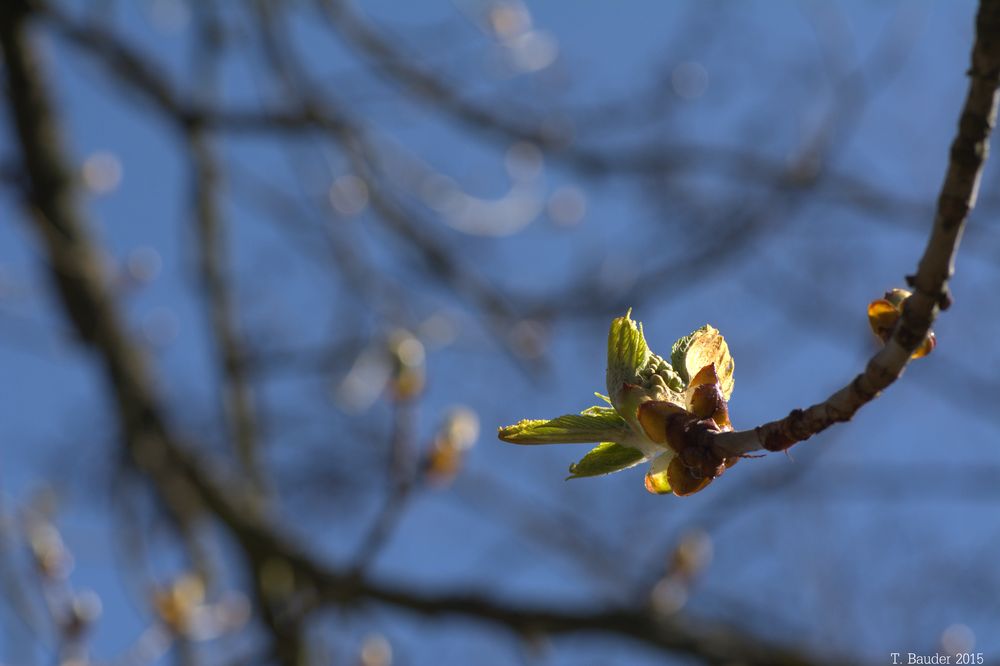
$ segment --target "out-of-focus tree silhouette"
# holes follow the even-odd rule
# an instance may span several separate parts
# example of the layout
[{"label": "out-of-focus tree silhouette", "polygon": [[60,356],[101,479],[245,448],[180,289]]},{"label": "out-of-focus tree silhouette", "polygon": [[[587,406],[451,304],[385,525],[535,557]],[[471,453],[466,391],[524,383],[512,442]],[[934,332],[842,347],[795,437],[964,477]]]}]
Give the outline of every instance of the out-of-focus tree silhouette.
[{"label": "out-of-focus tree silhouette", "polygon": [[[646,497],[635,478],[561,482],[568,455],[507,450],[492,438],[494,425],[571,408],[601,384],[606,322],[630,306],[649,313],[647,335],[670,341],[709,319],[726,334],[736,359],[735,425],[746,429],[822,399],[861,371],[873,347],[865,332],[864,304],[912,274],[936,216],[967,212],[937,189],[963,99],[976,7],[957,2],[938,12],[963,31],[945,55],[929,39],[932,10],[920,2],[865,10],[884,25],[857,48],[846,9],[826,2],[767,8],[696,2],[617,10],[636,26],[656,18],[658,48],[612,97],[590,85],[591,65],[561,48],[559,21],[544,22],[519,0],[482,0],[403,10],[398,20],[344,0],[168,1],[5,0],[0,12],[5,90],[0,325],[7,388],[2,558],[10,663],[348,663],[843,663],[887,659],[890,651],[1000,651],[996,622],[996,491],[998,411],[995,297],[998,195],[988,172],[966,243],[970,278],[954,287],[956,304],[939,323],[940,349],[852,422],[782,456],[749,461],[694,499]],[[71,565],[97,547],[90,569],[121,576],[129,590],[83,589]],[[798,43],[767,52],[791,14],[816,38],[807,57]],[[596,72],[604,49],[624,49],[629,40],[594,34],[585,40]],[[95,135],[135,156],[87,149]],[[975,132],[986,119],[966,115],[962,132]],[[577,8],[566,3],[558,19],[572,24]],[[36,440],[48,463],[28,462]],[[996,71],[974,71],[974,79],[995,83]]]}]

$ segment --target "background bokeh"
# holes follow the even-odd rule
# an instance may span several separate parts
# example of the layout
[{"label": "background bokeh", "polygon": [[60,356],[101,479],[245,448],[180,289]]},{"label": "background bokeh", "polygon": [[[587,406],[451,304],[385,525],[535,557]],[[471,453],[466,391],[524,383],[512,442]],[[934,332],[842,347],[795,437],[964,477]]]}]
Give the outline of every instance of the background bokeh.
[{"label": "background bokeh", "polygon": [[[395,589],[476,601],[428,614],[389,600],[310,595],[253,558],[212,509],[194,508],[190,521],[171,513],[122,447],[115,404],[94,353],[81,346],[50,287],[47,255],[24,209],[25,173],[7,99],[0,153],[0,421],[4,586],[0,659],[7,663],[257,663],[283,659],[273,615],[293,626],[303,662],[346,664],[655,664],[722,660],[697,645],[656,646],[649,633],[714,628],[717,643],[791,649],[806,663],[889,663],[889,652],[983,652],[988,663],[1000,661],[999,484],[998,279],[1000,184],[990,162],[951,285],[956,303],[937,322],[938,349],[852,420],[782,454],[744,461],[702,493],[685,499],[647,495],[639,469],[597,479],[563,480],[586,446],[514,447],[495,440],[498,425],[580,411],[602,391],[609,320],[631,306],[655,352],[706,322],[723,331],[737,365],[730,413],[736,428],[749,428],[825,398],[859,372],[876,347],[865,320],[865,305],[913,272],[926,240],[965,90],[975,4],[967,1],[827,2],[585,2],[322,0],[49,0],[30,4],[31,46],[37,50],[89,229],[128,332],[148,356],[170,426],[203,465],[231,487],[256,494],[269,526],[325,565]],[[622,608],[652,624],[536,631],[483,609],[492,605],[569,614]],[[182,628],[171,624],[167,598],[200,614]],[[72,637],[60,622],[73,607],[87,626]]]}]

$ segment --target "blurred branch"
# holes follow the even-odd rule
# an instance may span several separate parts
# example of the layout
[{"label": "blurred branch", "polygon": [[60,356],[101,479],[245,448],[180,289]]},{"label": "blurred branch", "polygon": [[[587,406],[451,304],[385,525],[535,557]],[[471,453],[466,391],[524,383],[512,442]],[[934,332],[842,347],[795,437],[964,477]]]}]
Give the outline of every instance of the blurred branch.
[{"label": "blurred branch", "polygon": [[[243,471],[259,493],[264,491],[265,483],[260,465],[257,416],[246,363],[246,346],[240,334],[226,268],[228,256],[227,231],[219,201],[220,167],[214,153],[210,137],[199,127],[192,125],[187,127],[186,143],[189,154],[198,255],[198,272],[206,300],[211,330],[221,363],[223,403],[235,452]],[[215,20],[203,11],[200,15],[195,64],[202,78],[201,99],[209,100],[216,85],[215,74],[218,47]]]},{"label": "blurred branch", "polygon": [[[354,169],[367,185],[372,207],[389,230],[417,253],[428,275],[479,309],[484,316],[485,326],[505,348],[510,347],[504,330],[520,318],[506,296],[479,272],[461,262],[444,242],[422,224],[414,223],[421,216],[389,193],[380,178],[376,149],[363,130],[341,109],[309,92],[297,63],[278,32],[278,15],[260,23],[262,42],[272,64],[282,79],[288,96],[296,100],[289,110],[225,110],[187,100],[177,93],[160,67],[129,46],[112,32],[97,26],[79,24],[51,5],[38,0],[41,13],[62,35],[97,58],[113,77],[144,98],[175,127],[225,131],[286,131],[327,133],[342,149]],[[522,369],[537,370],[537,365],[521,365]]]},{"label": "blurred branch", "polygon": [[[403,91],[447,114],[464,125],[488,136],[495,136],[511,142],[524,141],[532,143],[568,167],[588,176],[657,175],[688,170],[697,166],[713,167],[740,180],[793,189],[803,185],[808,186],[819,180],[821,173],[807,160],[791,164],[740,148],[693,144],[644,142],[641,147],[616,150],[587,147],[571,139],[571,128],[561,131],[551,129],[543,119],[520,120],[530,115],[522,109],[512,109],[504,102],[476,103],[465,99],[453,84],[419,65],[420,58],[399,48],[400,40],[383,35],[352,8],[352,0],[315,0],[331,27],[357,48],[383,75],[399,84]],[[846,173],[822,172],[823,177],[852,200],[893,208],[910,204],[872,186],[870,182]],[[842,88],[856,78],[856,74],[843,79]],[[846,101],[837,105],[847,108]]]},{"label": "blurred branch", "polygon": [[536,120],[528,123],[512,120],[515,116],[522,117],[526,115],[522,108],[516,113],[497,113],[489,108],[466,101],[452,85],[414,64],[416,60],[403,54],[364,22],[345,0],[318,0],[317,4],[328,20],[328,24],[370,59],[383,74],[403,85],[405,91],[443,110],[467,126],[508,139],[533,142],[541,148],[558,150],[565,147],[567,136],[560,137],[558,133],[541,129],[542,123]]},{"label": "blurred branch", "polygon": [[9,645],[18,645],[23,650],[35,644],[50,636],[50,628],[43,614],[39,611],[27,583],[29,579],[25,576],[22,565],[18,560],[17,551],[22,545],[19,540],[22,536],[15,513],[6,507],[6,497],[0,495],[0,588],[3,592],[3,602],[15,620],[17,627],[9,626],[10,636],[17,636],[21,641],[11,641]]},{"label": "blurred branch", "polygon": [[0,158],[0,185],[14,189],[23,187],[22,177],[16,160]]},{"label": "blurred branch", "polygon": [[416,454],[412,440],[414,431],[414,407],[409,399],[396,399],[393,408],[393,422],[389,453],[387,483],[388,488],[385,503],[363,539],[354,559],[356,571],[360,573],[371,568],[374,560],[395,532],[404,513],[412,492],[418,489],[423,480],[422,470],[415,469]]},{"label": "blurred branch", "polygon": [[[377,583],[323,566],[274,531],[245,493],[220,481],[171,429],[144,354],[127,332],[98,259],[98,253],[75,200],[73,183],[40,66],[28,35],[31,2],[11,0],[0,5],[0,41],[6,66],[7,104],[15,123],[20,151],[29,182],[27,203],[34,229],[42,239],[50,262],[50,273],[65,311],[79,334],[101,360],[114,400],[125,450],[153,484],[161,500],[174,515],[185,517],[206,508],[229,530],[256,579],[267,581],[267,571],[286,567],[293,571],[291,596],[314,595],[319,606],[371,601],[426,615],[454,614],[479,619],[526,635],[591,631],[633,638],[653,646],[697,656],[711,663],[805,664],[822,662],[815,656],[747,635],[735,627],[683,621],[677,617],[658,618],[643,606],[634,609],[585,611],[545,610],[508,605],[477,595],[430,594]],[[310,605],[297,612],[295,599],[288,599],[289,626],[296,627]],[[278,612],[268,599],[265,613]],[[299,660],[295,654],[284,657],[289,664]]]},{"label": "blurred branch", "polygon": [[[511,142],[529,141],[585,176],[656,176],[699,167],[711,168],[740,181],[780,187],[811,185],[822,178],[836,196],[877,213],[922,210],[922,204],[873,186],[869,180],[828,169],[820,173],[807,163],[793,164],[738,147],[678,142],[649,144],[618,150],[588,148],[538,129],[518,123],[486,108],[465,103],[446,83],[408,63],[406,57],[355,16],[341,30],[358,46],[371,49],[370,55],[392,62],[380,66],[403,84],[403,88],[471,126]],[[286,100],[260,109],[210,105],[189,100],[179,93],[160,64],[127,44],[119,35],[96,24],[82,24],[45,0],[33,0],[41,16],[67,40],[100,61],[115,78],[150,103],[176,125],[194,124],[228,133],[307,133],[321,130],[335,135],[349,129],[344,120],[318,104],[289,104]]]},{"label": "blurred branch", "polygon": [[459,499],[458,506],[478,519],[506,525],[511,534],[502,536],[503,543],[510,544],[512,551],[523,552],[525,541],[535,548],[547,548],[552,555],[565,558],[579,567],[591,582],[605,586],[612,599],[627,598],[631,591],[622,591],[631,580],[632,572],[623,570],[619,565],[630,541],[626,535],[617,543],[612,543],[593,525],[572,510],[546,501],[541,496],[520,492],[511,484],[503,481],[503,476],[467,469],[456,480],[454,491]]},{"label": "blurred branch", "polygon": [[704,621],[683,620],[675,616],[659,616],[649,609],[584,611],[531,609],[491,601],[475,595],[435,595],[394,589],[369,583],[362,588],[366,597],[423,615],[463,615],[488,621],[508,628],[525,637],[547,634],[574,634],[582,632],[626,636],[655,647],[695,656],[710,664],[725,664],[729,663],[781,665],[839,663],[834,656],[821,658],[815,655],[773,645],[761,640],[749,638],[733,627]]},{"label": "blurred branch", "polygon": [[[378,151],[363,127],[355,123],[341,105],[334,106],[326,96],[322,99],[316,94],[295,54],[284,28],[283,16],[270,12],[267,3],[261,3],[258,24],[263,49],[271,66],[287,94],[300,100],[301,107],[314,117],[333,119],[328,125],[330,136],[340,147],[352,168],[367,186],[372,208],[387,228],[418,254],[428,275],[454,293],[476,306],[483,315],[486,328],[497,340],[502,348],[509,351],[511,345],[504,332],[520,318],[506,295],[478,271],[462,262],[447,244],[428,229],[430,225],[389,191],[383,182],[379,167]],[[519,368],[536,372],[540,365],[519,363]]]},{"label": "blurred branch", "polygon": [[249,382],[244,343],[238,333],[234,319],[230,288],[221,264],[225,254],[225,235],[215,193],[218,183],[218,172],[207,138],[200,131],[192,131],[188,142],[192,166],[196,226],[199,254],[199,274],[208,305],[211,328],[220,357],[223,380],[224,409],[228,416],[236,455],[244,471],[259,490],[265,486],[258,460],[258,431],[252,392]]},{"label": "blurred branch", "polygon": [[823,402],[802,410],[797,408],[784,419],[768,423],[751,430],[709,436],[709,446],[722,455],[742,454],[758,450],[781,451],[822,431],[835,423],[850,420],[856,412],[901,376],[913,352],[922,342],[939,312],[952,304],[948,283],[954,272],[954,260],[965,224],[976,202],[982,170],[988,151],[990,134],[996,121],[997,107],[997,89],[1000,84],[1000,0],[981,0],[976,22],[976,35],[969,73],[971,81],[959,123],[959,131],[951,147],[950,158],[930,237],[916,274],[907,278],[915,293],[906,302],[903,314],[891,339],[869,362],[865,370],[848,385]]}]

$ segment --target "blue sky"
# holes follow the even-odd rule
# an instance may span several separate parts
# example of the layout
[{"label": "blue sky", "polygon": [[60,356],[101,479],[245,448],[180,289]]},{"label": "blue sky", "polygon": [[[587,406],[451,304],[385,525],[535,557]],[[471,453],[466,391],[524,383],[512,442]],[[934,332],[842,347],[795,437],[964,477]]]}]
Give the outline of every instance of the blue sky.
[{"label": "blue sky", "polygon": [[[744,189],[747,208],[767,211],[750,238],[714,232],[720,259],[649,286],[634,312],[656,352],[707,321],[724,332],[736,361],[736,386],[730,409],[736,428],[752,426],[824,398],[858,373],[874,348],[864,317],[864,306],[913,270],[922,250],[963,95],[974,11],[973,2],[526,3],[535,27],[558,56],[539,72],[493,76],[504,53],[476,27],[480,3],[360,3],[365,14],[472,97],[501,109],[556,110],[555,118],[626,99],[634,109],[638,91],[657,90],[665,111],[651,122],[578,122],[577,141],[606,149],[658,144],[746,150],[783,164],[800,159],[818,135],[827,172],[857,180],[903,204],[887,209],[846,200],[836,183],[769,198],[754,180],[696,162],[655,183],[627,177],[593,179],[546,155],[532,190],[544,198],[567,186],[584,193],[586,213],[571,227],[539,214],[518,233],[496,238],[464,233],[431,216],[432,228],[461,260],[504,288],[541,296],[585,274],[628,301],[643,270],[669,260],[682,264],[694,236],[690,211],[728,211]],[[634,584],[661,561],[683,531],[696,526],[712,536],[714,559],[693,589],[685,612],[742,623],[761,635],[883,660],[889,651],[933,651],[947,627],[965,625],[989,660],[998,654],[995,553],[1000,542],[988,473],[997,468],[996,299],[997,205],[975,213],[953,284],[956,302],[936,326],[940,348],[852,421],[782,455],[744,462],[700,495],[684,499],[646,495],[638,470],[600,479],[563,482],[567,465],[584,454],[580,447],[519,448],[495,441],[494,426],[581,410],[603,386],[608,316],[599,311],[544,324],[547,370],[525,373],[462,300],[428,281],[368,210],[345,222],[358,251],[405,287],[404,323],[416,331],[435,314],[451,323],[456,338],[440,348],[427,342],[427,388],[417,407],[417,441],[427,442],[450,406],[464,404],[477,412],[482,434],[452,487],[418,493],[374,568],[378,576],[441,589],[476,589],[504,598],[569,606],[623,597],[614,575]],[[74,345],[42,281],[39,246],[16,216],[17,198],[3,190],[0,260],[0,440],[5,444],[0,484],[8,512],[49,484],[63,497],[57,522],[76,561],[71,584],[99,592],[105,608],[90,645],[96,658],[120,656],[150,620],[130,587],[116,531],[114,423],[95,362]],[[93,62],[41,30],[39,35],[68,143],[81,167],[96,154],[113,154],[122,178],[109,192],[86,194],[87,213],[119,276],[159,266],[153,277],[124,288],[120,301],[132,329],[148,346],[176,423],[219,453],[219,386],[196,280],[186,158],[172,129],[146,105],[121,91]],[[228,137],[216,145],[231,170],[224,210],[234,238],[230,257],[242,325],[260,346],[308,344],[396,325],[344,285],[253,200],[254,178],[309,200],[350,169],[335,149],[320,142]],[[345,414],[329,397],[345,370],[265,383],[258,392],[269,410],[267,459],[276,469],[289,531],[336,563],[347,559],[379,505],[372,489],[383,479],[369,452],[350,468],[365,427],[384,434],[390,410],[382,399],[360,414]],[[296,46],[312,77],[386,145],[454,179],[469,195],[493,200],[510,191],[509,139],[480,136],[386,83],[320,25],[303,19],[293,23]],[[660,655],[627,642],[559,637],[536,655],[513,639],[463,619],[439,624],[380,609],[321,622],[316,628],[343,659],[372,631],[387,636],[401,663],[662,663]],[[128,42],[160,60],[177,81],[191,81],[189,24],[166,25],[154,18],[170,2],[117,2],[112,25]],[[557,525],[563,515],[585,524],[624,571],[597,575],[541,543],[528,506]],[[233,57],[220,68],[218,97],[236,106],[276,97],[259,59]],[[176,550],[159,534],[152,568],[164,577],[180,566]],[[0,652],[9,663],[20,663],[18,626],[12,622]],[[995,164],[983,180],[983,198],[997,201]],[[684,75],[694,76],[696,94],[681,94]],[[303,469],[314,473],[308,486],[294,482]],[[771,487],[794,468],[791,486]],[[226,9],[238,27],[242,11]]]}]

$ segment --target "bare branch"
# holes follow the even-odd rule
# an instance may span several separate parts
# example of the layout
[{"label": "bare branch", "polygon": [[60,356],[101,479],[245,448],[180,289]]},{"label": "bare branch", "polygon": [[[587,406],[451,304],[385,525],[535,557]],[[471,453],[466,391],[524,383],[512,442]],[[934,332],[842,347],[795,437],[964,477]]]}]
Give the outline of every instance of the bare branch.
[{"label": "bare branch", "polygon": [[976,202],[982,170],[988,153],[989,136],[996,122],[998,86],[1000,82],[1000,0],[982,0],[976,22],[976,35],[969,74],[971,82],[959,122],[959,131],[951,147],[949,164],[939,198],[932,231],[916,274],[907,278],[916,293],[906,301],[903,314],[893,336],[851,383],[824,401],[804,409],[796,409],[783,419],[768,423],[751,430],[710,435],[711,447],[721,455],[737,455],[759,450],[781,451],[820,432],[836,423],[850,420],[856,412],[901,376],[914,350],[921,344],[939,312],[951,304],[948,282],[954,271],[954,261],[966,222]]},{"label": "bare branch", "polygon": [[[193,125],[187,127],[186,139],[190,162],[196,235],[198,240],[198,270],[206,298],[209,321],[220,361],[223,384],[224,406],[236,455],[243,469],[258,491],[264,491],[265,483],[258,459],[259,449],[257,416],[246,361],[246,346],[240,333],[227,272],[228,235],[219,202],[221,172],[209,137],[203,129]],[[216,54],[211,19],[203,15],[198,40],[198,66],[204,79],[202,99],[210,99],[214,81]]]}]

